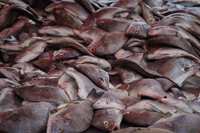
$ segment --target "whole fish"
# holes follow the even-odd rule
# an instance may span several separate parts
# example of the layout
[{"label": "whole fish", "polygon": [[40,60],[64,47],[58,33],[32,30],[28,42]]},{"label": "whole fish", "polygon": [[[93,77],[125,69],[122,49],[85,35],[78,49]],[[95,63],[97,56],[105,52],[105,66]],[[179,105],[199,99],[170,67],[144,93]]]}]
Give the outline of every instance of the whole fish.
[{"label": "whole fish", "polygon": [[123,121],[137,126],[149,126],[153,124],[160,119],[163,118],[167,117],[167,115],[163,114],[163,113],[151,111],[145,110],[140,110],[129,108],[130,106],[126,109],[128,110],[125,110],[123,118]]},{"label": "whole fish", "polygon": [[114,19],[106,18],[104,19],[98,19],[96,22],[97,26],[98,26],[105,30],[109,32],[117,31],[121,32],[125,32],[128,27],[129,27],[130,24],[131,23],[122,19]]},{"label": "whole fish", "polygon": [[166,77],[175,83],[179,86],[183,86],[182,85],[186,79],[190,77],[199,70],[199,64],[193,61],[192,61],[189,59],[182,57],[178,57],[180,58],[173,58],[166,61],[158,71],[158,73],[159,73],[164,76]]},{"label": "whole fish", "polygon": [[147,38],[148,37],[147,32],[151,27],[151,26],[146,23],[142,22],[132,22],[128,28],[127,27],[126,34],[132,36],[132,37],[141,38]]},{"label": "whole fish", "polygon": [[44,35],[48,34],[46,35],[62,36],[74,36],[74,34],[72,30],[72,28],[66,26],[56,25],[54,26],[48,26],[40,28],[38,31],[40,34]]},{"label": "whole fish", "polygon": [[151,49],[146,52],[145,53],[145,57],[150,60],[156,60],[166,58],[170,58],[185,57],[190,59],[198,63],[200,63],[200,59],[193,55],[183,50],[177,48],[163,47],[155,47]]},{"label": "whole fish", "polygon": [[97,27],[88,27],[90,28],[85,28],[82,30],[81,31],[76,29],[73,29],[73,33],[81,38],[88,44],[89,44],[99,36],[104,34],[107,32],[102,29]]},{"label": "whole fish", "polygon": [[98,66],[107,71],[110,71],[111,69],[111,64],[106,60],[102,58],[94,57],[85,55],[83,56],[77,57],[79,58],[72,62],[71,64],[77,65],[80,64],[87,64],[88,63],[89,64],[93,64]]},{"label": "whole fish", "polygon": [[110,108],[111,109],[107,109],[97,110],[94,114],[94,116],[92,120],[91,125],[99,129],[104,131],[109,132],[115,131],[120,129],[120,125],[123,117],[123,113],[124,111],[122,110]]},{"label": "whole fish", "polygon": [[41,41],[39,41],[34,43],[28,47],[23,51],[18,54],[15,59],[15,62],[18,63],[23,63],[28,62],[34,59],[40,55],[41,53],[42,55],[42,53],[47,45],[47,44]]},{"label": "whole fish", "polygon": [[78,18],[74,16],[68,12],[62,9],[57,9],[56,7],[53,11],[53,13],[57,23],[61,25],[63,25],[71,27],[71,28],[75,28],[82,25],[83,24],[82,20],[81,20]]},{"label": "whole fish", "polygon": [[51,103],[47,102],[34,102],[36,103],[31,103],[27,105],[22,106],[8,110],[5,111],[0,113],[0,119],[1,121],[0,126],[0,130],[1,132],[24,133],[26,132],[31,133],[35,133],[45,131],[47,126],[47,123],[49,115],[49,110],[56,108]]},{"label": "whole fish", "polygon": [[70,48],[66,48],[64,49],[60,49],[56,51],[53,52],[53,56],[52,59],[55,60],[67,60],[65,59],[75,58],[81,55],[82,54],[78,51],[74,49]]},{"label": "whole fish", "polygon": [[5,111],[5,110],[15,108],[20,106],[21,104],[21,100],[17,97],[16,96],[13,90],[14,89],[6,88],[4,90],[3,88],[0,92],[0,108],[1,106],[0,112]]},{"label": "whole fish", "polygon": [[200,131],[200,127],[198,126],[200,121],[200,116],[196,114],[183,114],[179,115],[176,115],[166,118],[161,119],[149,127],[152,128],[161,128],[176,132],[177,133],[198,133]]},{"label": "whole fish", "polygon": [[75,101],[71,103],[70,102],[67,106],[60,109],[55,113],[50,115],[48,122],[47,129],[47,133],[57,133],[61,132],[66,133],[73,133],[82,132],[87,129],[90,125],[93,115],[93,111],[92,104],[98,100],[103,94],[102,92],[98,93],[97,93],[94,88],[88,95],[86,99],[81,101]]},{"label": "whole fish", "polygon": [[119,50],[126,42],[128,39],[128,37],[123,33],[125,32],[120,32],[114,31],[116,32],[112,32],[104,34],[98,37],[90,43],[90,44],[87,48],[90,52],[96,55],[107,55],[112,54]]},{"label": "whole fish", "polygon": [[159,128],[151,128],[137,127],[129,127],[127,128],[122,129],[112,132],[113,133],[122,133],[126,132],[129,133],[127,132],[136,133],[162,133],[160,132],[165,133],[176,133],[165,129]]},{"label": "whole fish", "polygon": [[14,90],[17,95],[24,99],[31,101],[46,101],[54,103],[59,105],[61,104],[68,103],[70,101],[69,98],[65,92],[61,88],[52,86],[22,86],[18,87],[15,87]]},{"label": "whole fish", "polygon": [[109,90],[109,86],[110,84],[109,80],[109,76],[107,72],[99,67],[95,65],[91,64],[80,64],[75,66],[84,74],[88,77],[89,77],[89,79],[99,87],[105,90]]},{"label": "whole fish", "polygon": [[39,86],[43,86],[47,85],[52,86],[57,86],[58,82],[58,77],[34,77],[31,79],[23,82],[22,84],[26,86],[34,86],[32,85]]}]

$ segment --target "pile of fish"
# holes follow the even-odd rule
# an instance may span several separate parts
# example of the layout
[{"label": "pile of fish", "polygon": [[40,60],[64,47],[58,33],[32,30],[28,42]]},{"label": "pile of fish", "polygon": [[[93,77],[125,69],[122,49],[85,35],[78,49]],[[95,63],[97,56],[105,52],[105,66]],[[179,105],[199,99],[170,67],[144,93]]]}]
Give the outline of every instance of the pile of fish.
[{"label": "pile of fish", "polygon": [[200,133],[200,77],[200,0],[60,0],[0,0],[0,133],[75,133],[79,132],[90,133],[101,133],[105,132],[122,133]]}]

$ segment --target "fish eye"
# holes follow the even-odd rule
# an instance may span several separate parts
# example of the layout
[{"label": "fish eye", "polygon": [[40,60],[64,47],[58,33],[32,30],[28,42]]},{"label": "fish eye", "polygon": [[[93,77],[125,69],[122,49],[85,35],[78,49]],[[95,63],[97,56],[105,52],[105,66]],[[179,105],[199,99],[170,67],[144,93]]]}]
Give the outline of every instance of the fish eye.
[{"label": "fish eye", "polygon": [[139,30],[135,30],[135,33],[139,33]]},{"label": "fish eye", "polygon": [[37,78],[32,78],[32,81],[37,81]]},{"label": "fish eye", "polygon": [[167,98],[167,96],[164,96],[164,98]]},{"label": "fish eye", "polygon": [[64,128],[63,127],[59,127],[58,129],[58,133],[62,133],[64,130]]},{"label": "fish eye", "polygon": [[99,79],[101,83],[104,83],[104,80],[101,76]]},{"label": "fish eye", "polygon": [[100,24],[103,24],[104,22],[105,21],[100,21]]},{"label": "fish eye", "polygon": [[61,12],[58,10],[56,10],[55,13],[58,14]]},{"label": "fish eye", "polygon": [[125,76],[128,74],[125,72],[123,72],[122,75]]},{"label": "fish eye", "polygon": [[130,112],[125,112],[124,115],[128,115],[129,113]]},{"label": "fish eye", "polygon": [[65,53],[62,52],[58,55],[62,56],[66,54]]},{"label": "fish eye", "polygon": [[103,125],[108,125],[110,123],[107,121],[103,121]]},{"label": "fish eye", "polygon": [[96,48],[92,48],[91,51],[93,54],[96,50]]}]

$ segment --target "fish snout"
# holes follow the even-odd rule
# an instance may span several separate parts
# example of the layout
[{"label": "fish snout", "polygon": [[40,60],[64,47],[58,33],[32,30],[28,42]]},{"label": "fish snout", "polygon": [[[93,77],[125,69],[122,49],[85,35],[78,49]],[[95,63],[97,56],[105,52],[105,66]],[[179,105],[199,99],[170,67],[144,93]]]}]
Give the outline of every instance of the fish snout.
[{"label": "fish snout", "polygon": [[112,133],[114,131],[120,130],[120,127],[116,125],[114,125],[112,129]]}]

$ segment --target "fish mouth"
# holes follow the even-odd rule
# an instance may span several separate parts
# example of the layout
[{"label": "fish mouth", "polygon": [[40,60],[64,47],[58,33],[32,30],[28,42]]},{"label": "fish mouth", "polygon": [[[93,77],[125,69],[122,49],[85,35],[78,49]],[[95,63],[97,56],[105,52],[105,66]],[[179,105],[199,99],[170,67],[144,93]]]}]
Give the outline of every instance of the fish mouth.
[{"label": "fish mouth", "polygon": [[120,130],[119,126],[115,125],[112,129],[112,131],[115,131]]}]

